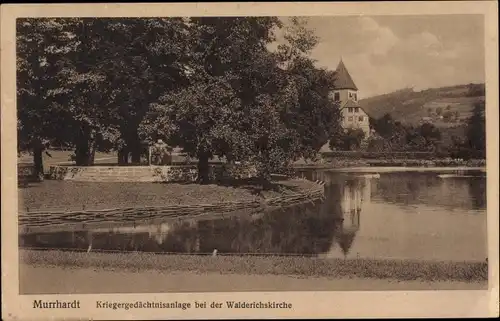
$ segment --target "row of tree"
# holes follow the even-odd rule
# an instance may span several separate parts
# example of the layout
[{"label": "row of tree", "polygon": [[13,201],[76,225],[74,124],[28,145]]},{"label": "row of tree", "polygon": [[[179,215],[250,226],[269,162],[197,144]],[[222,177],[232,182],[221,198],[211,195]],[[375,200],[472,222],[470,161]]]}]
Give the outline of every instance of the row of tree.
[{"label": "row of tree", "polygon": [[453,137],[453,144],[451,150],[452,156],[463,158],[473,158],[486,159],[486,122],[485,115],[486,111],[484,102],[474,105],[473,114],[467,121],[465,138],[457,137]]},{"label": "row of tree", "polygon": [[[486,150],[485,103],[482,102],[475,105],[472,116],[467,119],[464,136],[453,136],[451,144],[444,147],[441,130],[431,123],[424,123],[418,126],[411,126],[394,120],[390,114],[386,114],[382,117],[378,119],[371,119],[371,125],[377,134],[370,138],[368,144],[368,150],[381,152],[390,151],[410,151],[439,152],[453,157],[468,158],[485,158]],[[354,132],[349,132],[345,135],[350,137],[350,141],[353,142],[351,146],[359,147],[360,140],[359,135]]]},{"label": "row of tree", "polygon": [[[17,58],[18,151],[33,150],[35,167],[40,170],[43,149],[50,144],[74,147],[76,165],[93,165],[95,151],[117,150],[119,163],[139,162],[145,143],[162,139],[172,146],[179,146],[191,157],[197,158],[200,182],[206,182],[208,173],[208,160],[214,156],[222,157],[230,161],[249,161],[257,165],[263,182],[269,181],[270,173],[300,157],[312,157],[339,128],[338,109],[328,97],[334,83],[334,73],[316,67],[309,54],[318,41],[313,33],[304,27],[301,19],[295,18],[285,24],[276,17],[255,17],[233,18],[202,17],[196,18],[102,18],[17,19]],[[284,34],[284,41],[272,50],[278,29]]]},{"label": "row of tree", "polygon": [[378,119],[373,119],[371,123],[377,134],[376,136],[371,138],[369,142],[368,149],[375,151],[422,151],[431,152],[435,151],[441,138],[441,133],[437,127],[429,123],[424,123],[418,126],[407,125],[393,119],[390,114],[385,114],[384,116]]}]

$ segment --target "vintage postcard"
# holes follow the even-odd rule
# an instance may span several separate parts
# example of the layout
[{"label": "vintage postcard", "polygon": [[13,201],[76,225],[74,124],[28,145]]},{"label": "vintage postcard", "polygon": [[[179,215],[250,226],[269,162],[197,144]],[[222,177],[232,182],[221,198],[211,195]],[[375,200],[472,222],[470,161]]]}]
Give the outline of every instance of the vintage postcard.
[{"label": "vintage postcard", "polygon": [[1,9],[2,318],[6,320],[127,319],[326,318],[399,317],[491,317],[499,315],[498,276],[498,3],[493,1],[432,2],[91,4],[4,5]]}]

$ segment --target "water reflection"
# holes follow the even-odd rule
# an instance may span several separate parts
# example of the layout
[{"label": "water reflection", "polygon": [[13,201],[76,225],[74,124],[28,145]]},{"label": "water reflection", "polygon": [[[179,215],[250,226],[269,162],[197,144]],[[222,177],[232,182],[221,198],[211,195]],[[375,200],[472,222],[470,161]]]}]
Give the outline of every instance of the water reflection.
[{"label": "water reflection", "polygon": [[[363,174],[357,175],[319,171],[313,172],[305,172],[301,173],[303,177],[314,181],[318,180],[326,183],[325,193],[326,200],[321,209],[324,212],[337,216],[337,225],[335,229],[335,235],[334,240],[327,252],[331,252],[337,245],[344,256],[348,255],[356,237],[357,232],[360,230],[361,218],[361,213],[370,205],[371,197],[371,189],[372,185],[371,180],[378,176],[367,174]],[[337,194],[341,199],[336,198]]]},{"label": "water reflection", "polygon": [[[318,171],[308,171],[300,174],[307,179],[325,181],[325,200],[284,209],[215,219],[193,219],[143,226],[21,236],[20,245],[26,247],[64,248],[181,253],[212,253],[216,248],[218,253],[295,254],[318,256],[368,256],[372,257],[457,258],[481,257],[486,249],[480,247],[485,244],[485,215],[474,218],[469,213],[485,213],[485,176],[464,178],[456,177],[441,178],[437,173],[384,173],[380,175]],[[361,227],[361,214],[365,223]]]},{"label": "water reflection", "polygon": [[480,210],[485,208],[486,200],[485,179],[485,175],[471,176],[460,176],[440,177],[438,174],[430,172],[420,173],[407,173],[388,173],[381,176],[377,183],[377,193],[373,195],[374,199],[386,202],[407,205],[425,204],[429,206],[439,206],[451,209]]},{"label": "water reflection", "polygon": [[485,177],[475,177],[467,180],[468,186],[468,192],[471,198],[472,204],[473,209],[486,209],[486,181]]}]

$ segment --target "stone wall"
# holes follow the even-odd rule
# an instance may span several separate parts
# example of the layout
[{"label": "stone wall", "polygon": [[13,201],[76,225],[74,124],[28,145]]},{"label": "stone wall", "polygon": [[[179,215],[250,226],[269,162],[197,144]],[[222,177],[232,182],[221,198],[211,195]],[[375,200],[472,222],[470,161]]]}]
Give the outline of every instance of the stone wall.
[{"label": "stone wall", "polygon": [[[56,180],[90,181],[97,182],[194,182],[197,178],[197,167],[193,165],[146,166],[72,166],[54,165],[49,168],[48,178]],[[209,177],[213,180],[218,180],[226,178],[248,178],[255,177],[256,171],[255,166],[233,165],[225,165],[211,165],[209,169]]]},{"label": "stone wall", "polygon": [[22,163],[18,163],[17,166],[17,176],[18,184],[23,185],[24,185],[31,182],[37,182],[41,179],[39,177],[35,175],[35,169],[33,164]]},{"label": "stone wall", "polygon": [[34,166],[33,164],[25,163],[18,163],[17,166],[17,172],[18,178],[21,177],[29,177],[34,175]]}]

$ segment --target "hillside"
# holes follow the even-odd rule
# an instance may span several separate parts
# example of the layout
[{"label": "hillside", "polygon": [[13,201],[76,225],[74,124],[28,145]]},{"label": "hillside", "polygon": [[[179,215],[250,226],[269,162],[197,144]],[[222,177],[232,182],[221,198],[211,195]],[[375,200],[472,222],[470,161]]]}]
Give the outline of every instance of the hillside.
[{"label": "hillside", "polygon": [[360,104],[372,118],[379,118],[388,112],[396,120],[406,124],[417,125],[425,121],[430,122],[441,128],[460,127],[464,122],[470,116],[475,103],[485,100],[485,88],[484,84],[469,84],[448,87],[434,88],[415,92],[412,88],[399,90],[391,93],[372,97],[360,100]]}]

